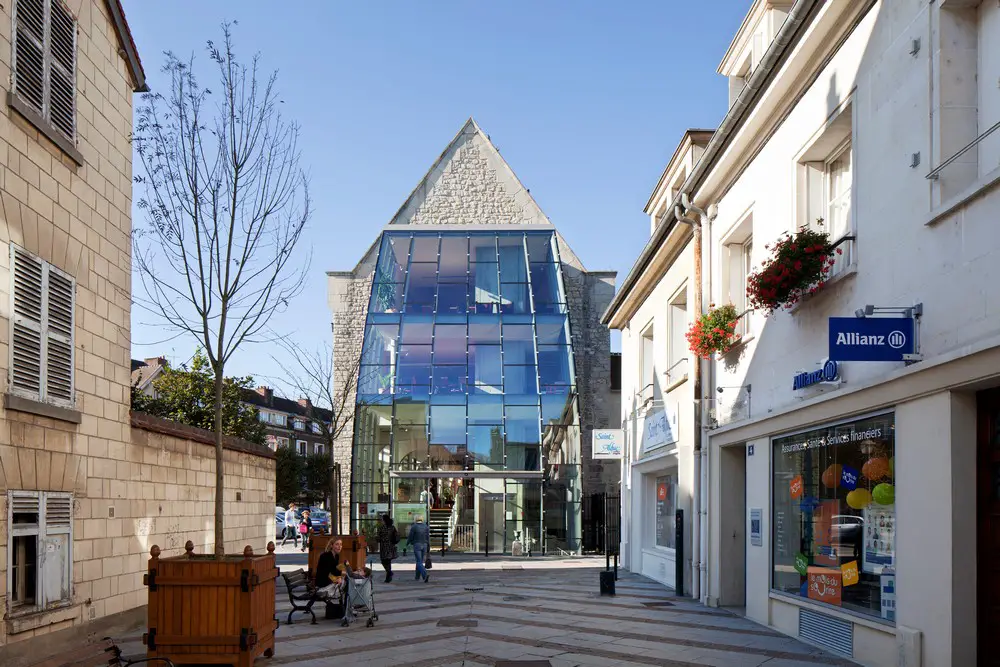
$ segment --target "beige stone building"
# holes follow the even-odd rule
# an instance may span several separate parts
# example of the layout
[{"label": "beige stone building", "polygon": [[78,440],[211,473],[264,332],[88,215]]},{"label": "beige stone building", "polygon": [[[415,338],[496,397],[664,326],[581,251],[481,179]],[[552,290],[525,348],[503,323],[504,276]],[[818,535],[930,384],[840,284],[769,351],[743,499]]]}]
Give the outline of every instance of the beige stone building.
[{"label": "beige stone building", "polygon": [[[193,539],[199,552],[211,549],[214,453],[203,434],[146,419],[130,419],[130,293],[133,94],[146,89],[144,74],[118,0],[10,0],[0,5],[0,241],[0,302],[6,322],[0,328],[0,391],[3,395],[0,438],[0,664],[18,664],[11,645],[47,633],[139,609],[147,600],[142,578],[151,544],[180,552],[186,539]],[[228,548],[263,548],[273,531],[274,464],[269,452],[233,443],[226,455],[229,509]]]}]

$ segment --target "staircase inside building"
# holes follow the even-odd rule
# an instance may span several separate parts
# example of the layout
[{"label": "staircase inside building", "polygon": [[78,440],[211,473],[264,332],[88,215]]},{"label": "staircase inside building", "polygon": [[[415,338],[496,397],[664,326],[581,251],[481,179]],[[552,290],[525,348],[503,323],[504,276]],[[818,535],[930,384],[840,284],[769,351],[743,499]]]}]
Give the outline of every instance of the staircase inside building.
[{"label": "staircase inside building", "polygon": [[440,549],[443,544],[447,544],[449,539],[450,521],[452,510],[449,508],[436,508],[430,510],[429,520],[428,524],[431,549]]}]

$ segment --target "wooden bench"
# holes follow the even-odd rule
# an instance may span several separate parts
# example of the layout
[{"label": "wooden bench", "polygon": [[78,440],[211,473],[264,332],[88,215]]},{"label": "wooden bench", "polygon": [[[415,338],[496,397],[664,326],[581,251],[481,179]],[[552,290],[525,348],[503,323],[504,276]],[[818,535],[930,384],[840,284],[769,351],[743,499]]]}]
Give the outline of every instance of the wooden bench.
[{"label": "wooden bench", "polygon": [[311,624],[317,624],[316,615],[312,610],[312,606],[318,601],[325,601],[322,597],[318,596],[315,587],[302,569],[298,569],[281,575],[286,585],[290,601],[293,608],[289,613],[287,623],[292,624],[292,616],[297,610],[309,613],[312,618]]}]

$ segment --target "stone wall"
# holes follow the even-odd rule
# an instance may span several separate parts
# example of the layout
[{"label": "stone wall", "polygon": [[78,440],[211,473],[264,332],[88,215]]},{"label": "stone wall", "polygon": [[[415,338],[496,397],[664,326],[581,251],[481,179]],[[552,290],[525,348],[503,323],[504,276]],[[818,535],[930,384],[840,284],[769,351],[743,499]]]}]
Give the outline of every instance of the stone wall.
[{"label": "stone wall", "polygon": [[[155,543],[169,555],[181,554],[186,540],[194,541],[197,553],[210,553],[214,546],[215,451],[211,432],[144,415],[132,415],[132,425],[115,438],[76,436],[68,425],[38,417],[26,417],[10,412],[5,423],[18,447],[0,445],[0,488],[73,492],[72,604],[55,611],[10,617],[0,626],[0,644],[16,642],[142,606],[148,593],[142,583],[150,549]],[[269,448],[228,438],[224,455],[227,551],[239,553],[248,544],[261,551],[274,536],[275,460]],[[0,549],[0,598],[6,598],[6,539]],[[0,496],[0,534],[7,535],[7,495]]]}]

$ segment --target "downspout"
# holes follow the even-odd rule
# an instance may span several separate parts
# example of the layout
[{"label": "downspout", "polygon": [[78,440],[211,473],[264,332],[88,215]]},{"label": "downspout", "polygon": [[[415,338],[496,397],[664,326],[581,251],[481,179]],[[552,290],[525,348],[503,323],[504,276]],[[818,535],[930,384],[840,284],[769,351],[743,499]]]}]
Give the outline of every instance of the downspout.
[{"label": "downspout", "polygon": [[[678,222],[691,225],[693,233],[693,254],[694,312],[698,318],[704,313],[703,300],[702,265],[702,225],[698,220],[686,217],[681,206],[675,204],[674,213]],[[700,577],[696,574],[700,568],[700,557],[701,523],[700,519],[701,505],[701,497],[700,488],[694,488],[692,495],[692,515],[691,598],[700,599]],[[703,421],[702,396],[702,359],[696,356],[693,377],[693,390],[695,402],[695,423],[700,425]],[[700,463],[702,431],[700,427],[694,431],[693,444],[693,479],[696,487],[700,487]],[[687,202],[687,196],[682,194],[682,201]]]},{"label": "downspout", "polygon": [[[711,363],[699,363],[699,376],[703,370],[706,377],[696,385],[696,389],[703,387],[708,390],[698,396],[699,414],[698,446],[695,453],[695,474],[698,485],[698,507],[700,511],[696,511],[697,526],[694,535],[699,541],[692,547],[698,560],[692,563],[697,572],[697,581],[693,581],[693,594],[704,603],[708,603],[709,593],[707,565],[709,550],[709,499],[711,447],[707,446],[709,421],[703,398],[705,394],[714,398],[714,385],[715,365]],[[717,206],[710,205],[707,212],[692,203],[687,193],[681,192],[681,202],[685,209],[696,214],[702,222],[703,236],[707,236],[707,257],[708,271],[703,273],[704,291],[708,296],[708,302],[712,301],[712,272],[711,268],[712,246],[711,225],[717,215]]]}]

